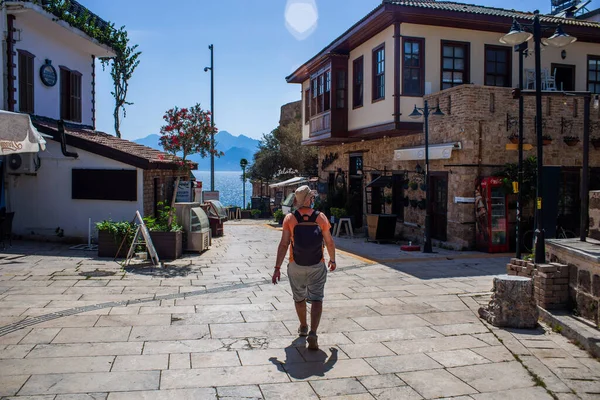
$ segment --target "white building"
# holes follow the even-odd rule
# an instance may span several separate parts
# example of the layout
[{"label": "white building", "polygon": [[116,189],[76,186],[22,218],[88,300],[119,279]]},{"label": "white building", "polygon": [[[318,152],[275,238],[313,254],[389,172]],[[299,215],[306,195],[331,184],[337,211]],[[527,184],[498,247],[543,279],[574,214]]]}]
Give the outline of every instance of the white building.
[{"label": "white building", "polygon": [[[0,81],[0,105],[3,110],[29,114],[34,125],[47,139],[46,150],[38,153],[24,153],[11,156],[0,156],[2,163],[0,207],[14,213],[12,233],[20,237],[87,239],[89,220],[95,222],[110,218],[114,220],[132,220],[137,209],[146,216],[155,213],[157,201],[166,200],[172,191],[174,177],[182,174],[177,163],[166,154],[95,130],[96,117],[95,100],[95,68],[100,58],[115,56],[109,37],[101,34],[112,28],[109,24],[73,0],[69,0],[67,12],[55,8],[55,3],[48,0],[36,1],[0,1],[0,32],[7,32],[2,37],[0,63],[3,69]],[[9,114],[0,119],[0,126],[8,123]],[[60,121],[64,122],[64,130],[59,129]]]}]

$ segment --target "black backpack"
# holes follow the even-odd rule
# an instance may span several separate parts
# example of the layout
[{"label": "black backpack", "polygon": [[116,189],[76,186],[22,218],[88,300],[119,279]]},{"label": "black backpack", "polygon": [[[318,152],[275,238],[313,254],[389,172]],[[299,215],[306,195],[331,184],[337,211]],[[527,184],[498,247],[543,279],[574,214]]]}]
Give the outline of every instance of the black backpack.
[{"label": "black backpack", "polygon": [[321,228],[316,221],[320,213],[316,210],[310,216],[306,215],[302,215],[296,210],[294,215],[298,223],[294,228],[292,249],[295,263],[302,266],[311,266],[320,263],[323,257],[323,236]]}]

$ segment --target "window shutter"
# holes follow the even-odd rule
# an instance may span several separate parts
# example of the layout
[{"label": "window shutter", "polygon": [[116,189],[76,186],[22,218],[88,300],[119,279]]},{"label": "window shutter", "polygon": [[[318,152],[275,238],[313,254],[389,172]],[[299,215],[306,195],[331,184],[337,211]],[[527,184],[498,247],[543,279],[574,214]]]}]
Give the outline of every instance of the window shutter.
[{"label": "window shutter", "polygon": [[82,118],[81,117],[81,74],[75,71],[71,71],[70,76],[70,112],[71,120],[77,122],[81,122]]},{"label": "window shutter", "polygon": [[71,84],[70,79],[70,72],[62,67],[60,70],[60,96],[61,100],[60,109],[60,113],[61,119],[66,120],[71,120],[70,111],[71,92],[70,88]]},{"label": "window shutter", "polygon": [[18,57],[18,72],[19,78],[18,82],[19,86],[18,88],[19,92],[19,111],[26,113],[34,113],[34,56],[28,52],[19,50]]}]

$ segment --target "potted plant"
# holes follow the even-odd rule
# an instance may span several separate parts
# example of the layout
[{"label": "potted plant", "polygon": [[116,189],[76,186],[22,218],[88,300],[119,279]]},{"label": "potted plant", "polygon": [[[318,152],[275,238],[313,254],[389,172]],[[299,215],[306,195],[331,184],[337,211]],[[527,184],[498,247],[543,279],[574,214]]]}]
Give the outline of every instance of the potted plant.
[{"label": "potted plant", "polygon": [[426,201],[423,199],[422,199],[418,201],[417,206],[418,208],[422,210],[426,208]]},{"label": "potted plant", "polygon": [[427,184],[425,183],[421,183],[420,185],[420,189],[423,191],[427,191]]},{"label": "potted plant", "polygon": [[[112,257],[125,258],[133,240],[136,229],[136,225],[134,223],[127,221],[115,222],[109,219],[96,223],[96,228],[98,231],[98,257]],[[124,238],[127,238],[124,243],[123,240]]]},{"label": "potted plant", "polygon": [[282,224],[284,217],[283,211],[280,208],[273,213],[274,221],[279,224]]},{"label": "potted plant", "polygon": [[251,214],[254,219],[258,219],[261,214],[261,210],[257,209],[252,209],[251,212]]},{"label": "potted plant", "polygon": [[580,140],[578,137],[572,136],[565,136],[564,138],[563,136],[563,141],[569,146],[574,146],[578,144]]},{"label": "potted plant", "polygon": [[518,144],[519,142],[519,136],[516,134],[514,133],[509,136],[508,137],[509,141],[514,144]]},{"label": "potted plant", "polygon": [[549,135],[543,135],[542,137],[542,141],[543,145],[548,145],[552,143],[552,137]]},{"label": "potted plant", "polygon": [[409,181],[407,180],[406,179],[403,183],[403,189],[406,190],[409,188]]},{"label": "potted plant", "polygon": [[173,213],[170,206],[163,202],[157,202],[158,214],[157,218],[151,217],[144,217],[144,222],[149,230],[151,239],[159,258],[163,259],[174,260],[181,257],[183,248],[183,228],[177,224],[177,218]]},{"label": "potted plant", "polygon": [[409,183],[410,188],[413,190],[417,190],[418,188],[418,183],[413,181]]},{"label": "potted plant", "polygon": [[600,137],[592,137],[591,140],[591,142],[593,146],[596,150],[600,149]]},{"label": "potted plant", "polygon": [[416,208],[418,204],[418,200],[414,199],[411,199],[410,202],[411,207]]},{"label": "potted plant", "polygon": [[345,208],[337,208],[333,207],[329,210],[331,211],[331,215],[334,219],[334,223],[338,223],[340,219],[347,216],[347,212]]}]

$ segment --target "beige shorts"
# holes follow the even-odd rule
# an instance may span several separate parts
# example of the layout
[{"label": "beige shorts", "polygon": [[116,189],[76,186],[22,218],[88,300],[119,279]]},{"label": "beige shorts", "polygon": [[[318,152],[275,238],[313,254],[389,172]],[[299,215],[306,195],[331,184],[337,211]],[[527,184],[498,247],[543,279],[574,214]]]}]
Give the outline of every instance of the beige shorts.
[{"label": "beige shorts", "polygon": [[294,302],[300,302],[304,300],[315,301],[322,301],[324,297],[324,288],[327,277],[327,269],[324,262],[310,266],[300,266],[294,262],[288,263],[288,276],[293,296]]}]

